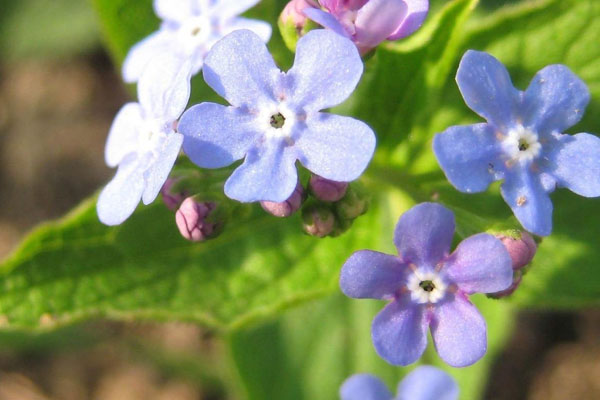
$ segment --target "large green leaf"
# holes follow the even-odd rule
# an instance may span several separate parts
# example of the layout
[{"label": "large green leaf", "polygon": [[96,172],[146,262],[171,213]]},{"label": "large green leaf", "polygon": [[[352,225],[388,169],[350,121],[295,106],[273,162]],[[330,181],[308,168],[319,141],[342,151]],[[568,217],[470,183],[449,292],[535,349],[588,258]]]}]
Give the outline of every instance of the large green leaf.
[{"label": "large green leaf", "polygon": [[[416,366],[401,368],[387,364],[376,354],[371,341],[370,328],[372,319],[385,303],[380,301],[347,299],[340,295],[336,295],[294,310],[277,321],[249,330],[236,332],[230,339],[233,359],[237,366],[242,385],[241,397],[250,400],[275,399],[298,400],[306,399],[317,400],[336,399],[339,388],[343,381],[354,373],[371,373],[386,381],[389,388],[394,390],[401,378]],[[458,369],[449,367],[439,359],[431,343],[420,363],[439,366],[444,369],[458,380],[461,392],[461,399],[472,400],[480,397],[487,380],[489,369],[512,329],[513,321],[511,308],[507,303],[490,301],[479,296],[475,301],[488,323],[488,351],[482,360],[470,367]]]}]

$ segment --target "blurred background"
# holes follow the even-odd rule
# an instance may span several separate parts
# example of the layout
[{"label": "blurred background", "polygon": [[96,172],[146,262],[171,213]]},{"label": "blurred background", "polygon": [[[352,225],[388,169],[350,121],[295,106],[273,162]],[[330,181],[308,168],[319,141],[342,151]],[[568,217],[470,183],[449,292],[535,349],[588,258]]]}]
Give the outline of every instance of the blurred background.
[{"label": "blurred background", "polygon": [[[131,97],[102,46],[102,40],[91,5],[85,0],[0,0],[0,259],[5,257],[31,228],[45,220],[59,217],[97,190],[113,173],[103,162],[104,141],[115,113]],[[237,377],[227,366],[228,355],[220,341],[196,326],[176,323],[122,323],[95,321],[39,335],[0,332],[0,400],[155,400],[177,399],[186,400],[238,398],[237,391],[223,388],[222,381],[235,382]],[[539,399],[600,399],[600,313],[597,309],[574,313],[523,311],[509,345],[495,362],[485,398],[498,400]],[[501,7],[507,1],[490,0],[482,3],[482,11]]]}]

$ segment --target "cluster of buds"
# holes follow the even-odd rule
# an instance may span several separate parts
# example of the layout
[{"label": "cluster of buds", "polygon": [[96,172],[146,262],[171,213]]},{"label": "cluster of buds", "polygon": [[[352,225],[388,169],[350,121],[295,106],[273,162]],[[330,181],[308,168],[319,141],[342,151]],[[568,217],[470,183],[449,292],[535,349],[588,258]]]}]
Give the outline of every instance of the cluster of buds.
[{"label": "cluster of buds", "polygon": [[355,219],[367,212],[369,203],[368,198],[361,189],[358,183],[347,184],[347,183],[330,181],[318,176],[312,176],[309,185],[310,193],[312,197],[302,209],[302,216],[303,228],[306,233],[313,236],[322,237],[329,236],[333,237],[338,236],[348,230]]},{"label": "cluster of buds", "polygon": [[317,24],[334,31],[352,40],[362,54],[366,54],[386,40],[396,40],[406,37],[413,33],[422,25],[428,12],[429,6],[428,0],[322,0],[318,2],[314,0],[291,0],[284,9],[278,23],[284,40],[290,49],[294,50],[297,40]]},{"label": "cluster of buds", "polygon": [[512,295],[519,286],[526,271],[526,266],[528,266],[535,256],[537,249],[537,244],[531,235],[527,232],[515,231],[510,231],[495,235],[503,244],[507,250],[512,260],[513,278],[513,284],[508,288],[500,292],[488,294],[488,297],[498,299]]}]

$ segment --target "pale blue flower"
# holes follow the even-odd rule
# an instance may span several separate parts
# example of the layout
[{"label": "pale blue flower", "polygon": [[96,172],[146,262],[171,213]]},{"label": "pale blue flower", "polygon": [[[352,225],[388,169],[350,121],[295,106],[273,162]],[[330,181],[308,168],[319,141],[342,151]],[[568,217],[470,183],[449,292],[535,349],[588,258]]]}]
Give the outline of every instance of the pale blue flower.
[{"label": "pale blue flower", "polygon": [[141,199],[145,205],[151,203],[157,196],[166,180],[179,153],[184,137],[174,130],[174,123],[186,107],[190,94],[190,63],[172,58],[166,58],[159,60],[153,60],[140,79],[138,86],[139,103],[128,103],[118,113],[110,130],[105,151],[105,161],[111,167],[118,167],[117,173],[100,194],[97,205],[98,216],[102,222],[108,225],[117,225],[126,220],[133,212]]},{"label": "pale blue flower", "polygon": [[430,366],[419,366],[410,373],[399,383],[396,396],[394,396],[380,379],[372,375],[366,374],[357,374],[352,376],[345,381],[340,389],[340,400],[457,400],[459,393],[458,385],[450,375],[440,369]]},{"label": "pale blue flower", "polygon": [[272,29],[268,23],[262,21],[238,17],[244,12],[257,4],[261,0],[154,0],[154,8],[156,13],[163,21],[160,29],[137,44],[131,49],[123,64],[123,77],[126,82],[132,83],[137,81],[150,61],[160,55],[164,57],[175,56],[183,60],[188,59],[192,65],[192,75],[196,74],[202,67],[204,58],[214,43],[232,31],[240,29],[250,29],[260,36],[263,41],[267,43],[270,38]]},{"label": "pale blue flower", "polygon": [[243,163],[235,170],[225,184],[225,195],[242,202],[267,201],[282,202],[289,198],[297,184],[296,160],[315,173],[327,179],[346,182],[358,179],[369,162],[375,149],[375,134],[365,123],[352,118],[320,112],[345,100],[355,89],[363,70],[363,65],[357,50],[352,42],[330,31],[316,30],[310,32],[299,40],[294,66],[286,73],[282,73],[276,66],[263,41],[255,34],[244,29],[232,33],[215,45],[206,58],[203,73],[207,83],[232,105],[228,106],[204,102],[191,108],[181,118],[179,129],[185,136],[183,149],[193,162],[204,168],[222,168],[244,158]]},{"label": "pale blue flower", "polygon": [[395,229],[394,242],[398,251],[398,257],[368,250],[356,251],[343,265],[340,278],[340,286],[344,294],[353,298],[370,298],[391,301],[375,318],[372,325],[372,338],[377,354],[393,365],[407,365],[419,360],[427,345],[427,330],[431,328],[431,334],[438,354],[449,365],[461,367],[473,364],[485,354],[487,347],[486,325],[484,319],[468,298],[469,294],[498,292],[509,287],[513,280],[512,261],[504,245],[494,236],[482,233],[465,239],[450,253],[455,227],[453,212],[440,205],[433,203],[423,203],[414,207],[401,216]]},{"label": "pale blue flower", "polygon": [[589,197],[600,197],[600,138],[588,133],[568,135],[561,133],[579,122],[590,99],[589,91],[584,83],[564,65],[549,65],[538,72],[525,92],[520,91],[514,88],[507,70],[499,61],[489,54],[470,50],[464,56],[460,64],[457,75],[458,86],[468,106],[488,122],[466,126],[453,126],[434,137],[433,148],[439,163],[451,183],[460,191],[471,193],[484,191],[492,181],[503,180],[501,194],[525,229],[537,235],[546,236],[552,232],[552,205],[549,195],[556,187],[565,187],[582,196]]}]

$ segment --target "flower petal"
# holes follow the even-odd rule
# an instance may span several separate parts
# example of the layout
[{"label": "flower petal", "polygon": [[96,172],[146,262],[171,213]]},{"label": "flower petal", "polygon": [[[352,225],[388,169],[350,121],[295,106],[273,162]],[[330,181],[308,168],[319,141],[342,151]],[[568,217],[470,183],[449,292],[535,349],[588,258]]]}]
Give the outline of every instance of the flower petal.
[{"label": "flower petal", "polygon": [[465,53],[460,63],[456,78],[459,88],[466,103],[471,109],[503,131],[511,127],[516,119],[515,115],[520,103],[522,94],[514,88],[507,70],[502,63],[488,53],[470,50]]},{"label": "flower petal", "polygon": [[206,56],[203,71],[205,82],[232,105],[238,107],[245,106],[250,109],[257,109],[266,101],[271,102],[275,101],[276,93],[281,78],[281,74],[262,39],[253,32],[246,30],[239,30],[233,32],[215,44]]},{"label": "flower petal", "polygon": [[125,221],[134,211],[141,199],[144,188],[143,170],[138,161],[136,154],[130,154],[121,162],[115,176],[106,186],[100,194],[97,204],[97,211],[100,221],[107,225],[118,225]]},{"label": "flower petal", "polygon": [[508,252],[500,240],[489,234],[481,233],[463,240],[445,263],[442,271],[463,291],[470,294],[475,292],[486,293],[492,293],[501,291],[509,287],[513,281],[512,263]]},{"label": "flower petal", "polygon": [[258,135],[254,127],[254,117],[235,108],[212,103],[202,103],[192,107],[183,114],[178,125],[178,131],[184,135],[183,150],[194,163],[203,168],[220,168],[228,165],[244,157],[256,139]]},{"label": "flower petal", "polygon": [[429,0],[413,0],[407,1],[408,11],[407,9],[406,17],[394,32],[386,39],[391,40],[396,40],[408,36],[416,31],[423,23],[428,13],[429,5]]},{"label": "flower petal", "polygon": [[212,6],[211,13],[212,14],[218,17],[222,20],[227,20],[235,17],[243,13],[258,4],[260,0],[219,0]]},{"label": "flower petal", "polygon": [[455,380],[447,373],[438,368],[430,366],[419,366],[410,373],[402,380],[398,386],[397,395],[397,400],[458,400],[459,389]]},{"label": "flower petal", "polygon": [[190,62],[182,58],[174,56],[164,57],[165,56],[152,59],[140,77],[138,84],[138,93],[139,101],[146,114],[145,118],[153,118],[170,123],[178,119],[188,103],[191,88],[190,84],[191,74],[191,67]]},{"label": "flower petal", "polygon": [[550,167],[546,168],[547,172],[555,178],[560,186],[565,187],[582,196],[589,197],[596,197],[600,196],[600,138],[587,133],[581,133],[574,135],[560,135],[557,142],[546,154]]},{"label": "flower petal", "polygon": [[355,39],[358,45],[366,49],[375,47],[396,31],[399,25],[407,15],[408,7],[404,0],[371,0],[358,11],[355,23],[356,30]]},{"label": "flower petal", "polygon": [[292,88],[290,92],[292,104],[308,112],[317,111],[340,104],[351,95],[359,81],[363,71],[363,64],[355,45],[348,39],[327,30],[318,29],[309,32],[298,41],[294,65],[288,72],[286,78]]},{"label": "flower petal", "polygon": [[172,22],[182,22],[199,11],[196,6],[194,0],[154,0],[154,9],[157,16],[164,20]]},{"label": "flower petal", "polygon": [[122,107],[116,116],[110,129],[105,149],[105,160],[107,165],[111,167],[116,167],[123,159],[126,155],[132,152],[136,152],[138,147],[138,129],[143,125],[142,109],[138,103],[128,103]]},{"label": "flower petal", "polygon": [[144,173],[145,183],[145,189],[142,198],[144,204],[150,204],[156,199],[172,168],[179,154],[183,140],[183,135],[171,131],[168,135],[160,150],[159,158],[152,163]]},{"label": "flower petal", "polygon": [[295,157],[283,141],[270,140],[264,143],[258,148],[254,148],[249,151],[243,164],[235,170],[225,184],[225,194],[231,198],[243,202],[267,201],[282,202],[288,199],[295,189],[297,182],[297,171],[295,165]]},{"label": "flower petal", "polygon": [[306,127],[295,141],[295,146],[301,154],[299,158],[303,165],[312,172],[327,179],[342,182],[347,182],[355,180],[363,173],[372,157],[374,152],[376,139],[374,134],[370,127],[361,121],[348,117],[324,113],[318,113],[314,117],[306,119]]},{"label": "flower petal", "polygon": [[495,130],[491,125],[484,123],[466,126],[453,126],[440,134],[436,134],[433,141],[433,149],[439,164],[452,185],[462,192],[473,193],[484,191],[496,178],[497,169],[503,169],[503,164],[498,157],[502,151],[495,136]]},{"label": "flower petal", "polygon": [[406,283],[407,267],[401,263],[398,257],[378,252],[368,250],[356,251],[342,266],[340,278],[340,286],[343,293],[347,296],[355,298],[392,299]]},{"label": "flower petal", "polygon": [[374,346],[378,355],[388,362],[394,365],[408,365],[418,360],[426,348],[428,319],[426,317],[424,307],[413,303],[407,294],[387,305],[374,319],[371,332]]},{"label": "flower petal", "polygon": [[123,63],[122,70],[124,81],[128,83],[134,83],[139,80],[143,72],[150,62],[150,61],[158,56],[169,57],[176,53],[172,50],[177,47],[177,37],[172,31],[165,29],[161,29],[147,37],[132,47],[126,57]]},{"label": "flower petal", "polygon": [[455,367],[462,367],[470,365],[479,360],[485,353],[487,349],[486,322],[474,305],[467,299],[465,295],[458,292],[453,299],[436,304],[434,311],[434,316],[431,322],[431,331],[435,346],[440,357],[448,364]]},{"label": "flower petal", "polygon": [[331,30],[339,35],[350,38],[349,34],[341,23],[331,14],[327,12],[317,8],[308,7],[302,10],[302,12],[305,16],[323,27]]},{"label": "flower petal", "polygon": [[270,24],[266,22],[254,19],[242,18],[235,18],[228,22],[226,26],[223,27],[223,37],[230,33],[236,30],[244,29],[249,30],[253,32],[259,36],[263,42],[267,43],[271,36],[272,32],[272,28]]},{"label": "flower petal", "polygon": [[455,227],[454,215],[450,210],[438,204],[432,203],[422,203],[409,210],[401,216],[395,228],[394,241],[402,261],[423,266],[433,267],[448,254],[454,233]]},{"label": "flower petal", "polygon": [[553,206],[548,194],[545,190],[537,175],[522,168],[507,174],[505,180],[501,187],[501,193],[504,199],[511,208],[514,214],[524,228],[530,232],[540,236],[549,236],[552,230],[552,214]]},{"label": "flower petal", "polygon": [[340,389],[340,400],[393,400],[393,395],[379,378],[369,374],[356,374],[346,379]]},{"label": "flower petal", "polygon": [[524,126],[529,127],[543,135],[553,132],[560,133],[579,122],[590,99],[590,93],[584,82],[573,73],[570,69],[563,65],[550,65],[539,71],[533,79],[526,91],[524,97]]}]

